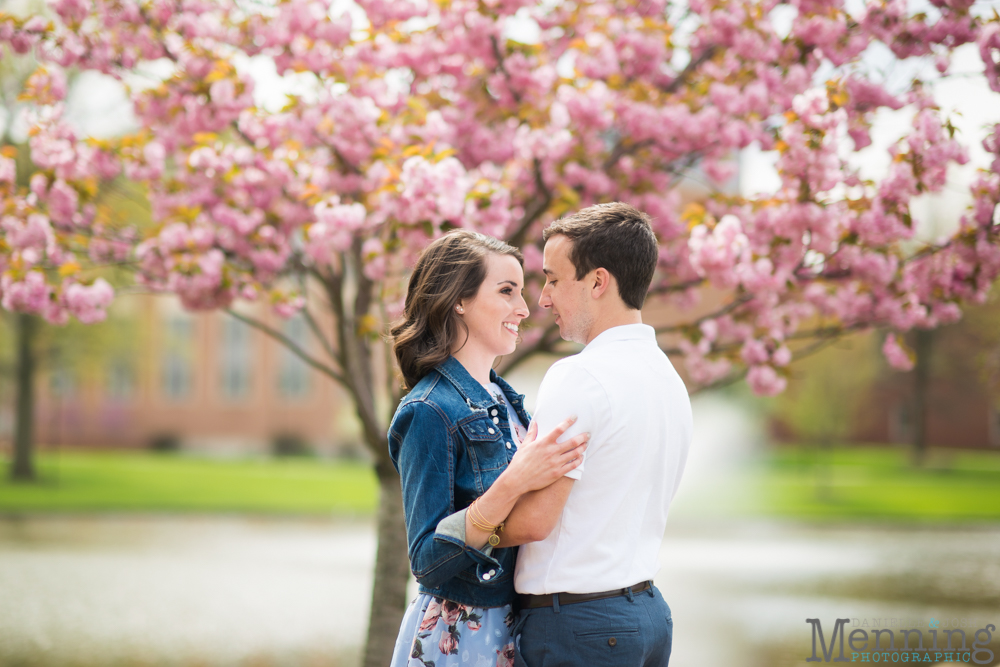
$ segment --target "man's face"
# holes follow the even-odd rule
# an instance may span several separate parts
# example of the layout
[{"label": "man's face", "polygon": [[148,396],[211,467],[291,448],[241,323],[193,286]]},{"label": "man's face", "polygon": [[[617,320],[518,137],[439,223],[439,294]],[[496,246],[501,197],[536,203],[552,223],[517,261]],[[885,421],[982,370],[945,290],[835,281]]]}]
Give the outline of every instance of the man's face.
[{"label": "man's face", "polygon": [[582,280],[576,280],[576,269],[570,258],[572,242],[568,237],[558,234],[549,238],[544,246],[543,271],[546,276],[546,281],[539,300],[539,306],[552,310],[562,338],[569,341],[585,344],[589,342],[589,334],[594,322],[592,311],[593,301],[590,294],[588,275]]}]

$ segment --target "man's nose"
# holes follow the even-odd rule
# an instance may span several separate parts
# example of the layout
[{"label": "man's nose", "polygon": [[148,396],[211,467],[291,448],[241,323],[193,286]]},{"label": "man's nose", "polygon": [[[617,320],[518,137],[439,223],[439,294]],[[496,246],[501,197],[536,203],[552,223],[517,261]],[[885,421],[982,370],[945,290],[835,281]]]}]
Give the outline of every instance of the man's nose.
[{"label": "man's nose", "polygon": [[540,307],[547,309],[551,307],[551,300],[547,292],[547,288],[543,288],[538,303]]}]

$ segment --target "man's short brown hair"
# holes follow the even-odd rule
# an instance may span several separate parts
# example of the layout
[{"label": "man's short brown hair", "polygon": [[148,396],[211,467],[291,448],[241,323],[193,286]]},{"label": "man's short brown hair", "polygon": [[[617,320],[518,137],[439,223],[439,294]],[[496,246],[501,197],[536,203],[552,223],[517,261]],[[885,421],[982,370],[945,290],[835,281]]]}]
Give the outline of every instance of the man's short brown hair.
[{"label": "man's short brown hair", "polygon": [[596,268],[604,268],[616,279],[620,297],[627,306],[637,310],[641,309],[653,277],[658,258],[658,247],[649,216],[626,203],[616,202],[594,205],[552,223],[543,233],[544,241],[556,235],[563,235],[572,241],[570,259],[575,267],[577,281]]}]

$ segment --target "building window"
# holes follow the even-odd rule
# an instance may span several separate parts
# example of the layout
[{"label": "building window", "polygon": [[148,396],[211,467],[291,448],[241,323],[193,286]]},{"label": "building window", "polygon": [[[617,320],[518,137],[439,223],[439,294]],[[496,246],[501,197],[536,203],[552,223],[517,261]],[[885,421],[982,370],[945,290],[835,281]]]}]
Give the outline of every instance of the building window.
[{"label": "building window", "polygon": [[[280,364],[278,376],[278,392],[281,397],[290,399],[306,397],[309,392],[309,368],[305,362],[286,347],[282,346],[280,357]],[[285,321],[283,328],[283,333],[298,346],[304,350],[308,350],[308,331],[305,319],[300,313]]]},{"label": "building window", "polygon": [[163,395],[170,400],[182,400],[190,396],[192,388],[193,365],[192,361],[194,326],[193,319],[185,315],[175,315],[167,319],[165,328],[161,378]]},{"label": "building window", "polygon": [[51,374],[49,382],[50,386],[50,395],[55,398],[60,399],[70,399],[74,398],[77,392],[77,384],[75,374],[70,369],[64,368],[58,368]]},{"label": "building window", "polygon": [[250,382],[251,354],[250,344],[251,336],[250,327],[243,322],[232,318],[223,319],[221,334],[221,344],[219,357],[221,361],[221,388],[222,396],[229,400],[237,400],[245,398],[249,393]]},{"label": "building window", "polygon": [[118,402],[122,402],[130,400],[134,394],[135,386],[135,379],[133,367],[127,360],[118,358],[112,360],[107,369],[106,381],[107,385],[106,389],[108,397],[112,400]]}]

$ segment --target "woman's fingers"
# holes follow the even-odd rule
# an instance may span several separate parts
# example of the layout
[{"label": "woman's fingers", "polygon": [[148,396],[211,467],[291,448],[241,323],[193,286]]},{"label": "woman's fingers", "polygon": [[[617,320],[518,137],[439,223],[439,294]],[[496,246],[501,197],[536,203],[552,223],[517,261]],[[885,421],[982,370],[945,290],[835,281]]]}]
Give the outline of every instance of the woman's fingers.
[{"label": "woman's fingers", "polygon": [[561,435],[574,423],[577,421],[576,415],[568,418],[559,424],[543,438],[538,442],[551,443],[556,442]]},{"label": "woman's fingers", "polygon": [[[585,449],[586,444],[590,438],[590,433],[581,433],[561,443],[557,443],[563,448],[563,454],[569,454],[582,447]],[[581,453],[584,449],[579,449]]]},{"label": "woman's fingers", "polygon": [[529,424],[524,441],[532,441],[537,437],[538,425],[536,421],[532,420]]}]

